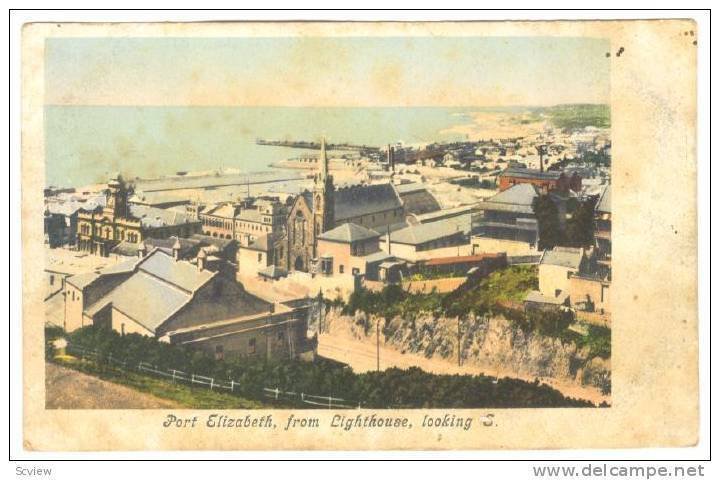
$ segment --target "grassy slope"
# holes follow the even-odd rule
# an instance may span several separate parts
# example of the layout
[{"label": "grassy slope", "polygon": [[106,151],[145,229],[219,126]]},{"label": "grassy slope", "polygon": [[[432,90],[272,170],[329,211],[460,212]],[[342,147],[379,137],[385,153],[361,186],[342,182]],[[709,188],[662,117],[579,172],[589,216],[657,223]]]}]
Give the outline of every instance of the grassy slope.
[{"label": "grassy slope", "polygon": [[68,356],[55,358],[57,364],[90,374],[107,381],[126,386],[157,397],[174,401],[188,408],[203,409],[252,409],[267,408],[262,403],[226,393],[216,391],[212,391],[207,388],[193,387],[183,384],[176,384],[160,379],[133,372],[128,372],[113,368],[102,368],[89,361],[84,361]]}]

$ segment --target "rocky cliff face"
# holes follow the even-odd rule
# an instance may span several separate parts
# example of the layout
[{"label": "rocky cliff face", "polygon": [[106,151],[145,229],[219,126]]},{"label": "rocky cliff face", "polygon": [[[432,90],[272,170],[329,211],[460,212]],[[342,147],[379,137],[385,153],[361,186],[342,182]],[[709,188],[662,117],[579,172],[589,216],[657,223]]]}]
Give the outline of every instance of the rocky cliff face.
[{"label": "rocky cliff face", "polygon": [[[394,318],[388,322],[380,317],[381,341],[404,353],[422,354],[427,358],[436,357],[456,361],[458,340],[461,346],[461,358],[463,365],[477,365],[488,375],[507,376],[513,374],[540,378],[547,377],[574,381],[582,385],[591,385],[609,394],[610,386],[610,359],[589,358],[589,349],[579,348],[572,342],[564,343],[559,339],[541,335],[535,332],[525,332],[503,317],[471,317],[460,322],[459,335],[457,318],[434,318],[430,315],[421,315],[414,319]],[[348,335],[359,340],[374,340],[378,318],[359,312],[352,316],[342,315],[339,309],[332,309],[326,312],[323,329],[334,334]]]}]

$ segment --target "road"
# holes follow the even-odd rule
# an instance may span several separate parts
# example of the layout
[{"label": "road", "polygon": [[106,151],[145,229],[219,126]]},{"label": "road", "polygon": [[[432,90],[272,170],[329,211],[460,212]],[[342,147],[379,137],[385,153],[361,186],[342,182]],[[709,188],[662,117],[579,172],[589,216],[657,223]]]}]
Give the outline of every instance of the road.
[{"label": "road", "polygon": [[[421,355],[409,353],[404,354],[391,346],[384,345],[381,340],[380,351],[380,370],[394,367],[405,369],[415,366],[432,373],[439,374],[466,374],[477,375],[482,374],[503,377],[516,378],[531,382],[536,378],[520,374],[511,370],[505,370],[494,365],[481,366],[477,364],[458,366],[456,361],[439,358],[427,358]],[[377,370],[377,347],[374,338],[370,337],[366,340],[351,338],[345,335],[322,333],[318,339],[318,355],[338,361],[349,365],[355,372],[359,373]],[[599,390],[569,381],[564,381],[553,378],[539,378],[540,381],[558,390],[566,396],[590,401],[596,404],[600,404],[604,401],[609,404],[611,400],[610,396],[603,395]]]}]

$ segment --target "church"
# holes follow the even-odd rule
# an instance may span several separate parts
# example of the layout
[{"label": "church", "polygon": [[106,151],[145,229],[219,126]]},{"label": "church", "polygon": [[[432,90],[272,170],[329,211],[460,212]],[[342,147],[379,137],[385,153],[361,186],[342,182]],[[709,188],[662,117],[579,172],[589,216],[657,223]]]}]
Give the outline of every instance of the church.
[{"label": "church", "polygon": [[317,271],[317,239],[323,233],[343,224],[352,223],[383,233],[390,225],[402,223],[405,219],[403,203],[393,183],[369,185],[355,185],[336,189],[329,171],[329,163],[323,138],[321,145],[318,163],[320,168],[314,179],[313,191],[305,190],[296,197],[289,211],[284,234],[274,242],[274,264],[289,271],[293,270],[304,271],[313,273]]}]

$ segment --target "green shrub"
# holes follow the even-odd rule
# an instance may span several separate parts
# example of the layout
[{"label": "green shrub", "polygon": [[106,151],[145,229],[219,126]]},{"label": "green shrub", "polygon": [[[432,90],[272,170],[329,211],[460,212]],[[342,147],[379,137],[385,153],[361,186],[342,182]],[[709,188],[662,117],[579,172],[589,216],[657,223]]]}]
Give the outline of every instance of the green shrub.
[{"label": "green shrub", "polygon": [[107,364],[110,355],[117,360],[126,360],[130,368],[143,361],[165,370],[172,369],[209,376],[221,381],[235,380],[236,393],[246,398],[267,401],[263,391],[263,387],[341,398],[349,402],[357,402],[369,408],[467,408],[562,407],[589,407],[591,403],[566,397],[549,386],[507,378],[496,380],[490,377],[465,375],[434,375],[415,367],[405,370],[393,368],[380,372],[357,374],[347,367],[334,361],[319,359],[311,363],[294,360],[274,361],[259,359],[216,360],[200,352],[158,341],[154,338],[131,334],[122,336],[111,330],[97,327],[85,327],[70,333],[69,338],[70,343],[99,351],[98,365]]}]

